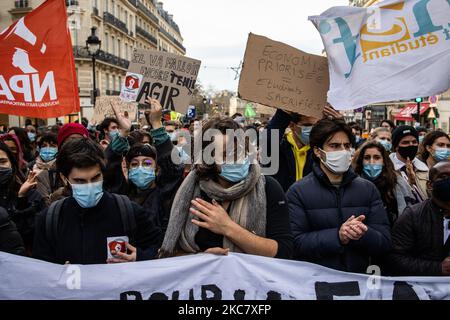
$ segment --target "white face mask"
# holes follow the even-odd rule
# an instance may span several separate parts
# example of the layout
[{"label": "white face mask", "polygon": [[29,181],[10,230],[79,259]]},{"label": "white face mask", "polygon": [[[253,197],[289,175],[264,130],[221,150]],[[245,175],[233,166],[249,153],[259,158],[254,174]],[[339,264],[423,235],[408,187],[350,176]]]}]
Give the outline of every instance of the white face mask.
[{"label": "white face mask", "polygon": [[320,150],[325,153],[326,162],[321,158],[321,162],[332,172],[336,174],[342,174],[348,171],[351,161],[352,156],[350,151],[346,150],[337,151],[331,152],[326,152],[321,149]]}]

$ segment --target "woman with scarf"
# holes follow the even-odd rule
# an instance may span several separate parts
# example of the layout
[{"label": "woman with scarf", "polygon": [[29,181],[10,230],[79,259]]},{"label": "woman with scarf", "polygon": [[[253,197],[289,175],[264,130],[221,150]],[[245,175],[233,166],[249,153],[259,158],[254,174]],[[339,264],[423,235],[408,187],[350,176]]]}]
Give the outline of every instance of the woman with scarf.
[{"label": "woman with scarf", "polygon": [[406,207],[416,203],[410,187],[405,180],[396,173],[392,162],[389,157],[384,145],[376,141],[369,141],[361,146],[354,156],[353,165],[355,172],[363,178],[374,183],[381,195],[382,200],[387,213],[391,227]]},{"label": "woman with scarf", "polygon": [[50,196],[59,185],[57,185],[59,180],[55,162],[58,151],[57,138],[56,134],[51,132],[47,132],[42,135],[38,141],[39,155],[34,163],[31,163],[32,169],[37,174],[37,184],[36,189],[46,201],[47,205],[50,205]]},{"label": "woman with scarf", "polygon": [[19,232],[23,239],[28,254],[30,254],[34,235],[34,222],[36,213],[45,208],[45,203],[40,195],[35,189],[36,183],[36,174],[31,171],[24,184],[20,181],[17,175],[18,171],[17,161],[12,152],[5,143],[0,142],[0,206],[7,211],[10,218],[16,225]]},{"label": "woman with scarf", "polygon": [[[202,142],[201,154],[201,163],[197,163],[181,185],[175,197],[170,216],[169,223],[159,257],[165,257],[202,252],[225,254],[229,252],[241,252],[249,254],[289,259],[292,253],[292,237],[289,225],[288,208],[283,190],[276,180],[262,175],[259,164],[253,161],[256,153],[249,153],[244,144],[237,144],[237,137],[228,134],[241,128],[232,118],[217,117],[210,120],[203,126],[200,137]],[[213,149],[215,154],[207,153]]]}]

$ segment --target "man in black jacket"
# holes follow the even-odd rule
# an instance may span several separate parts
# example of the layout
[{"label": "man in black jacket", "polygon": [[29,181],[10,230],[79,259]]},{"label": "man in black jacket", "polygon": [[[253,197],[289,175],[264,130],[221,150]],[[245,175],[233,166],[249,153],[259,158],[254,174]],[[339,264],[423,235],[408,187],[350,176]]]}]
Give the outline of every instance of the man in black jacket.
[{"label": "man in black jacket", "polygon": [[[100,146],[95,142],[88,139],[80,139],[66,143],[59,154],[56,163],[58,170],[71,188],[72,196],[62,200],[59,207],[55,205],[37,216],[35,238],[33,253],[34,258],[62,264],[68,262],[75,264],[94,264],[128,262],[150,259],[156,255],[161,230],[153,224],[147,213],[141,207],[125,198],[103,191],[104,156]],[[128,237],[130,241],[124,244],[129,252],[117,252],[111,249],[111,255],[108,260],[108,238],[124,238]],[[120,205],[118,197],[124,201]]]},{"label": "man in black jacket", "polygon": [[393,249],[388,258],[387,267],[390,273],[394,275],[405,276],[450,276],[450,165],[450,161],[437,163],[430,171],[430,179],[428,183],[428,187],[432,192],[432,197],[419,204],[407,208],[397,221],[392,232]]}]

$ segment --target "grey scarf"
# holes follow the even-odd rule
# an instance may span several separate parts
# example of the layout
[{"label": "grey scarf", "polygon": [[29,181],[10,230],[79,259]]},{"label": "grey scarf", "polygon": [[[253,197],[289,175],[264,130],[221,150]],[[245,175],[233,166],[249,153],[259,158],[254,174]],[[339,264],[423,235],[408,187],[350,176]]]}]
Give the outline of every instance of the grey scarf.
[{"label": "grey scarf", "polygon": [[[168,226],[159,256],[164,257],[173,256],[177,247],[188,253],[196,253],[201,251],[195,242],[195,236],[200,228],[191,222],[191,219],[199,219],[188,210],[191,208],[191,200],[200,197],[201,190],[205,192],[210,198],[219,201],[231,201],[229,212],[230,218],[239,225],[258,236],[265,237],[266,225],[266,204],[265,179],[261,172],[258,164],[251,165],[249,174],[246,179],[226,189],[216,182],[211,180],[199,180],[195,170],[188,175],[180,187],[174,199]],[[229,248],[231,252],[241,252],[241,250],[228,239],[224,237],[223,248]]]}]

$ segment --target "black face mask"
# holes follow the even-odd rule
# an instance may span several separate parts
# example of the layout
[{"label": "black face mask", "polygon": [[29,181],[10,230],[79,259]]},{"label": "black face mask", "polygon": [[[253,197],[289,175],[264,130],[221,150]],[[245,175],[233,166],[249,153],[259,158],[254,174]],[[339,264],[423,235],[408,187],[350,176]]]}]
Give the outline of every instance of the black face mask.
[{"label": "black face mask", "polygon": [[437,181],[433,183],[433,196],[439,200],[443,202],[449,202],[450,200],[450,178],[442,180],[438,181]]},{"label": "black face mask", "polygon": [[11,181],[12,177],[12,169],[10,168],[0,168],[0,185],[4,185],[9,183]]},{"label": "black face mask", "polygon": [[401,156],[405,159],[410,158],[408,159],[412,161],[416,156],[418,151],[418,146],[410,146],[406,147],[398,147],[398,151]]}]

